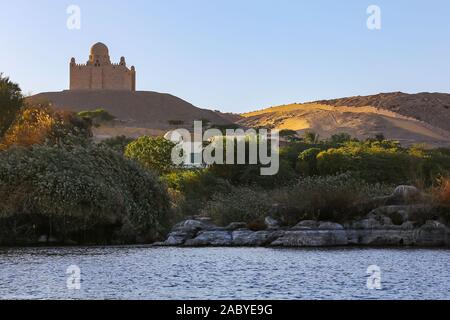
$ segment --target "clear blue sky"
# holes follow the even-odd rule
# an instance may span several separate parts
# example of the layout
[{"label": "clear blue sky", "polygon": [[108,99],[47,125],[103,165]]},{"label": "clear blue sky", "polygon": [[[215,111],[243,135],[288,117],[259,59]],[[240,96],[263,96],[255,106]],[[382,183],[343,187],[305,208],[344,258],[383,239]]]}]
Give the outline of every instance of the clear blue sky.
[{"label": "clear blue sky", "polygon": [[[109,46],[112,59],[117,62],[122,55],[126,56],[128,64],[137,66],[137,89],[172,93],[200,107],[226,111],[241,112],[287,103],[391,91],[418,92],[426,91],[450,92],[450,1],[446,0],[307,0],[134,0],[130,1],[100,0],[27,0],[0,0],[0,70],[20,84],[24,92],[60,91],[68,88],[68,64],[72,55],[79,62],[86,62],[90,46],[99,40]],[[372,4],[380,5],[382,12],[382,29],[378,31],[368,30],[366,8]],[[81,7],[81,30],[68,30],[66,26],[67,15],[66,10],[71,3]]]}]

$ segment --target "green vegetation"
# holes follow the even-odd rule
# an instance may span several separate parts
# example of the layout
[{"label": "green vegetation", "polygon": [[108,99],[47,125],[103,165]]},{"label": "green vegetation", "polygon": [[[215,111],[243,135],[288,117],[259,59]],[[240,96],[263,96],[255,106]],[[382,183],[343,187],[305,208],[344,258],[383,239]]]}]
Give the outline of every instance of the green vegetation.
[{"label": "green vegetation", "polygon": [[5,132],[6,132],[15,119],[17,114],[23,105],[23,96],[20,89],[19,85],[10,81],[9,77],[4,77],[2,73],[0,73],[0,138],[4,136]]},{"label": "green vegetation", "polygon": [[82,111],[78,113],[78,116],[82,118],[89,119],[93,124],[97,126],[106,123],[110,122],[116,119],[116,117],[112,115],[107,111],[104,109],[100,108],[98,109],[87,111]]},{"label": "green vegetation", "polygon": [[[388,141],[381,135],[360,142],[346,134],[337,134],[323,141],[313,132],[308,132],[302,137],[287,129],[281,133],[286,142],[280,149],[280,171],[275,176],[260,176],[261,165],[238,164],[234,165],[218,164],[204,168],[194,169],[174,165],[171,160],[175,145],[162,137],[142,137],[136,140],[121,136],[105,140],[97,144],[93,142],[91,126],[115,118],[102,109],[77,114],[53,110],[49,105],[22,105],[22,96],[17,85],[0,75],[0,244],[36,244],[44,235],[46,240],[56,239],[59,243],[72,244],[146,243],[162,238],[170,226],[185,218],[200,215],[210,217],[222,227],[232,222],[246,222],[254,231],[263,228],[267,215],[277,219],[285,226],[293,226],[303,219],[330,220],[342,223],[366,215],[372,208],[373,199],[391,194],[396,185],[415,185],[425,192],[427,201],[435,207],[443,221],[449,221],[450,203],[450,149],[429,149],[422,146],[405,147],[394,141]],[[221,130],[236,128],[228,126],[215,126]],[[250,139],[245,141],[247,153]],[[416,217],[420,221],[427,217]]]},{"label": "green vegetation", "polygon": [[134,141],[134,139],[130,138],[127,137],[122,135],[123,136],[119,136],[106,139],[100,142],[98,145],[103,148],[108,148],[118,153],[123,155],[126,149],[127,145]]},{"label": "green vegetation", "polygon": [[112,151],[94,147],[76,147],[71,150],[59,147],[34,146],[29,148],[13,148],[0,153],[0,243],[6,244],[25,243],[33,243],[43,234],[53,237],[64,243],[75,241],[79,243],[123,243],[146,242],[156,239],[163,228],[163,223],[166,218],[169,205],[167,193],[154,176],[131,161]]},{"label": "green vegetation", "polygon": [[48,105],[36,105],[34,106],[27,106],[21,109],[17,114],[15,120],[6,132],[3,138],[0,142],[0,149],[6,149],[12,146],[30,146],[38,144],[41,145],[51,145],[67,146],[74,145],[86,145],[90,143],[90,138],[92,135],[90,122],[83,119],[72,113],[63,111],[55,111]]},{"label": "green vegetation", "polygon": [[155,173],[160,174],[166,173],[175,168],[175,167],[171,159],[172,151],[175,146],[175,144],[161,137],[155,138],[144,136],[134,141],[127,146],[125,150],[125,156],[138,162],[144,167],[155,172]]}]

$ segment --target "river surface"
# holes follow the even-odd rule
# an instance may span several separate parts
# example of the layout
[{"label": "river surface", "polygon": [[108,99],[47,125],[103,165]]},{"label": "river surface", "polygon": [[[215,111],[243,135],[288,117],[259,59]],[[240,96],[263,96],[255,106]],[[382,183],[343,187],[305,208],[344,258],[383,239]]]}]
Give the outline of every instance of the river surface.
[{"label": "river surface", "polygon": [[[414,299],[450,299],[450,250],[416,249],[321,249],[211,248],[192,249],[132,247],[93,247],[89,248],[52,248],[0,249],[0,298],[7,299],[219,299]],[[371,273],[367,274],[369,266],[378,266],[371,269]]]}]

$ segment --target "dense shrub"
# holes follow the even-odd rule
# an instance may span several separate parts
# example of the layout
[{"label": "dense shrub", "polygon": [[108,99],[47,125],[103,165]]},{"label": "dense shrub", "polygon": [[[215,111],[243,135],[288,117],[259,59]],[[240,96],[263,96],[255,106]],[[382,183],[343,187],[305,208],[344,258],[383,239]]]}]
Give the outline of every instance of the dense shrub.
[{"label": "dense shrub", "polygon": [[200,170],[177,170],[163,176],[163,180],[172,192],[171,192],[174,208],[177,212],[180,219],[187,216],[193,216],[198,215],[205,205],[207,201],[211,199],[214,194],[227,194],[231,189],[231,185],[225,180],[218,178],[205,168]]},{"label": "dense shrub", "polygon": [[70,239],[80,242],[146,242],[157,237],[163,226],[169,203],[166,191],[152,174],[143,170],[136,164],[109,150],[98,148],[86,148],[76,147],[69,151],[63,148],[43,146],[35,146],[30,148],[13,148],[0,153],[0,242],[18,243],[22,239],[34,239],[43,234],[55,236],[61,240]]},{"label": "dense shrub", "polygon": [[310,176],[319,174],[318,173],[317,164],[317,156],[323,151],[319,148],[311,148],[309,149],[304,151],[299,155],[296,169],[297,169],[297,173],[298,172],[302,175]]},{"label": "dense shrub", "polygon": [[292,168],[296,168],[298,160],[300,154],[305,151],[312,148],[317,148],[321,150],[326,150],[329,146],[326,144],[311,144],[303,142],[296,142],[294,143],[290,143],[287,145],[280,148],[280,158],[288,162]]},{"label": "dense shrub", "polygon": [[360,214],[367,214],[367,212],[359,212],[358,204],[377,196],[388,195],[393,191],[392,187],[378,184],[369,184],[360,179],[349,174],[345,173],[340,175],[324,177],[307,177],[302,179],[294,186],[272,191],[272,200],[281,208],[277,215],[286,225],[292,225],[297,223],[302,220],[309,219],[319,220],[346,221]]},{"label": "dense shrub", "polygon": [[8,77],[4,77],[2,73],[0,73],[0,138],[3,136],[15,119],[16,116],[23,104],[23,96],[20,88],[18,84],[11,82]]},{"label": "dense shrub", "polygon": [[271,211],[271,202],[265,191],[256,188],[240,187],[233,188],[231,192],[225,194],[221,193],[216,193],[206,205],[203,211],[203,214],[209,216],[218,224],[222,226],[225,226],[232,222],[246,222],[252,229],[259,229],[264,227],[264,218],[269,215]]},{"label": "dense shrub", "polygon": [[97,109],[88,111],[82,111],[78,113],[78,117],[79,116],[83,118],[90,119],[94,124],[99,125],[106,122],[110,122],[116,119],[116,117],[110,114],[107,110],[101,108]]},{"label": "dense shrub", "polygon": [[450,178],[443,178],[439,179],[438,184],[432,189],[432,193],[435,203],[446,206],[450,207]]},{"label": "dense shrub", "polygon": [[130,143],[134,141],[134,139],[128,137],[121,135],[123,136],[118,136],[106,139],[102,141],[98,144],[98,146],[104,148],[108,148],[120,154],[124,154],[126,148]]},{"label": "dense shrub", "polygon": [[162,174],[167,173],[176,168],[172,161],[172,151],[176,145],[172,142],[162,137],[155,138],[147,136],[143,136],[132,142],[125,148],[125,156],[138,162],[144,167],[158,174]]},{"label": "dense shrub", "polygon": [[317,157],[317,168],[320,175],[325,176],[349,171],[358,173],[365,180],[373,183],[380,182],[400,183],[404,184],[408,184],[414,157],[409,155],[400,148],[397,143],[384,141],[386,142],[367,142],[363,143],[357,142],[351,142],[346,144],[339,148],[334,148],[321,152]]},{"label": "dense shrub", "polygon": [[91,143],[91,123],[75,115],[74,113],[66,111],[55,111],[48,105],[30,105],[21,110],[14,122],[9,128],[4,137],[1,144],[2,149],[14,146],[29,146],[37,144],[44,145],[57,145],[61,146],[80,145],[87,145]]}]

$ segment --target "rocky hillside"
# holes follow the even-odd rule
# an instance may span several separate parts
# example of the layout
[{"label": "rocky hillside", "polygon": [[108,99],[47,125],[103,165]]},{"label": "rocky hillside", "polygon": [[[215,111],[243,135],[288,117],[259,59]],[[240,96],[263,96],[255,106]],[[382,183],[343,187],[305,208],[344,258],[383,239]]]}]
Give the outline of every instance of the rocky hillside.
[{"label": "rocky hillside", "polygon": [[406,145],[417,143],[424,143],[434,146],[450,146],[450,94],[424,93],[419,94],[389,93],[363,97],[355,97],[301,104],[293,104],[270,108],[259,111],[243,114],[243,119],[238,122],[244,125],[254,127],[261,126],[295,130],[301,133],[309,130],[318,133],[323,139],[335,134],[345,132],[362,139],[380,134],[384,134],[387,138],[397,140]]},{"label": "rocky hillside", "polygon": [[420,120],[445,130],[450,131],[450,94],[438,93],[428,93],[408,94],[400,92],[394,93],[384,93],[368,96],[361,96],[319,101],[315,103],[336,106],[361,107],[369,106],[390,111],[409,117]]}]

